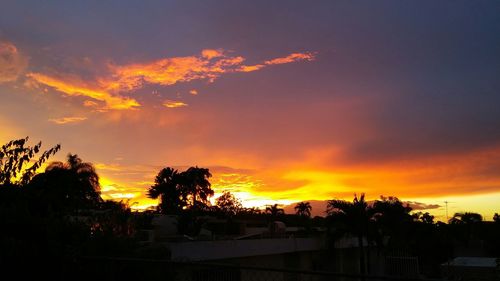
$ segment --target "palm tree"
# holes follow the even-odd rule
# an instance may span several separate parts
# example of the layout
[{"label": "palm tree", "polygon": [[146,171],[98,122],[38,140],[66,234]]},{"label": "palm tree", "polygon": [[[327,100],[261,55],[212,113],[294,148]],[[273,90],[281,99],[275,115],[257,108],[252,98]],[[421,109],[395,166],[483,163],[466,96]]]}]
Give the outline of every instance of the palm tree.
[{"label": "palm tree", "polygon": [[341,233],[349,232],[355,236],[358,241],[360,274],[362,275],[362,280],[364,280],[366,272],[365,258],[365,254],[363,246],[363,237],[367,237],[372,212],[370,207],[365,200],[365,196],[363,193],[359,198],[355,195],[352,203],[344,200],[333,199],[328,201],[327,206],[327,212],[330,222],[339,229]]},{"label": "palm tree", "polygon": [[449,221],[450,224],[469,224],[467,225],[478,223],[483,221],[482,217],[480,214],[471,212],[466,212],[462,213],[455,213],[454,215]]},{"label": "palm tree", "polygon": [[475,238],[478,225],[483,221],[481,214],[470,212],[465,212],[461,213],[455,213],[453,217],[449,220],[449,224],[456,226],[456,232],[462,235],[463,242],[467,247],[471,240]]},{"label": "palm tree", "polygon": [[155,179],[155,184],[149,188],[148,193],[148,197],[154,199],[160,198],[160,202],[158,206],[158,211],[163,214],[172,213],[176,213],[182,210],[186,205],[182,199],[182,195],[178,187],[179,183],[179,175],[178,171],[172,168],[168,167],[161,170],[158,174]]},{"label": "palm tree", "polygon": [[185,171],[180,173],[175,169],[167,167],[161,170],[155,178],[155,184],[148,189],[148,197],[155,199],[160,198],[160,203],[157,209],[162,213],[177,213],[187,208],[194,209],[199,209],[205,207],[209,204],[209,197],[213,196],[214,192],[208,179],[211,175],[208,169],[195,167],[192,167]]},{"label": "palm tree", "polygon": [[101,203],[99,177],[94,167],[91,163],[83,162],[77,155],[69,154],[65,163],[61,162],[53,162],[47,166],[45,172],[37,175],[33,178],[28,187],[31,193],[36,198],[44,198],[45,202],[39,202],[36,204],[46,204],[49,209],[56,212],[77,211],[83,209],[96,208]]},{"label": "palm tree", "polygon": [[312,206],[311,206],[309,202],[298,202],[294,208],[296,212],[297,215],[303,217],[310,217],[311,215]]},{"label": "palm tree", "polygon": [[185,171],[180,174],[180,183],[183,197],[186,202],[189,202],[191,208],[202,208],[210,203],[209,201],[209,197],[213,196],[214,192],[211,188],[211,184],[208,179],[212,176],[208,168],[201,168],[197,167],[191,167]]},{"label": "palm tree", "polygon": [[409,205],[404,203],[394,196],[381,196],[380,200],[376,200],[373,204],[373,218],[377,224],[382,235],[390,237],[389,243],[394,247],[399,248],[408,246],[408,237],[410,233],[410,226],[413,221],[413,217],[410,213],[412,209]]},{"label": "palm tree", "polygon": [[279,207],[278,203],[273,205],[268,205],[265,210],[265,213],[270,214],[273,219],[274,219],[280,215],[283,215],[284,213],[284,209]]}]

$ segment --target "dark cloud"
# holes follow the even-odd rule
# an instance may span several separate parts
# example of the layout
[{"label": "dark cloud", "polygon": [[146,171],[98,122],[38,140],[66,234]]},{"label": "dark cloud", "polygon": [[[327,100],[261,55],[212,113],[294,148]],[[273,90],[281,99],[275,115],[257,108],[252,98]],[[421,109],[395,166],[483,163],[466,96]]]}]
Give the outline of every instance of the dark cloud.
[{"label": "dark cloud", "polygon": [[420,202],[412,201],[403,201],[404,204],[408,204],[412,209],[413,211],[428,210],[437,209],[442,207],[441,205],[437,204],[428,204]]}]

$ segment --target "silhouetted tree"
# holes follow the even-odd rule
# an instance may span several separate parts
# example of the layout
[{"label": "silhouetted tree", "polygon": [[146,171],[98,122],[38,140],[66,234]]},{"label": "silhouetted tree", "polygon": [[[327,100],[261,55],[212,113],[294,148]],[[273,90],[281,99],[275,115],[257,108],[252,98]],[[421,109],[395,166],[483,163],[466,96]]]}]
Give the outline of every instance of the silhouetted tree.
[{"label": "silhouetted tree", "polygon": [[211,188],[211,184],[208,179],[212,176],[207,168],[191,167],[180,174],[180,178],[181,194],[183,196],[183,200],[188,203],[190,208],[199,209],[204,209],[210,203],[209,198],[213,196],[214,192]]},{"label": "silhouetted tree", "polygon": [[451,224],[454,229],[454,234],[457,238],[463,242],[465,246],[468,246],[470,241],[476,237],[478,228],[483,219],[481,215],[477,213],[469,212],[464,212],[462,213],[455,213],[453,217],[449,220],[449,224]]},{"label": "silhouetted tree", "polygon": [[[44,152],[42,154],[37,160],[34,160],[35,155],[40,151],[41,146],[41,142],[40,142],[34,146],[27,146],[28,137],[23,139],[13,140],[4,145],[0,149],[0,186],[7,186],[15,184],[27,184],[35,174],[36,172],[46,160],[60,150],[60,146],[59,144]],[[26,167],[31,161],[33,163],[26,168]]]},{"label": "silhouetted tree", "polygon": [[158,206],[158,212],[165,214],[169,213],[174,214],[179,212],[186,206],[186,202],[183,199],[182,192],[179,185],[179,175],[178,171],[172,168],[168,167],[161,170],[158,174],[155,179],[155,184],[149,188],[148,193],[148,197],[154,199],[160,198],[160,202]]},{"label": "silhouetted tree", "polygon": [[93,216],[93,219],[91,227],[91,231],[97,235],[119,237],[130,237],[133,233],[132,213],[128,202],[107,200],[100,204],[99,212]]},{"label": "silhouetted tree", "polygon": [[194,210],[208,210],[209,199],[214,193],[208,180],[211,176],[209,169],[196,167],[192,167],[181,173],[172,168],[163,168],[155,178],[155,184],[148,189],[148,197],[155,199],[160,198],[160,203],[158,208],[161,213],[177,213],[185,209]]},{"label": "silhouetted tree", "polygon": [[223,194],[216,199],[216,205],[224,214],[228,216],[232,216],[235,215],[241,211],[243,207],[241,201],[228,191],[224,191]]},{"label": "silhouetted tree", "polygon": [[414,214],[413,215],[415,221],[419,221],[428,224],[433,224],[434,222],[434,216],[432,215],[428,212],[422,213],[423,212],[418,212]]},{"label": "silhouetted tree", "polygon": [[500,223],[500,215],[497,213],[495,213],[493,217],[493,221],[497,223]]},{"label": "silhouetted tree", "polygon": [[366,195],[362,194],[358,199],[357,195],[354,196],[353,202],[349,202],[344,200],[329,200],[327,204],[327,214],[331,225],[333,225],[340,234],[345,233],[350,233],[357,237],[360,263],[360,272],[363,277],[366,273],[365,254],[363,247],[363,237],[368,237],[368,230],[372,214],[371,208],[364,199]]},{"label": "silhouetted tree", "polygon": [[286,214],[285,213],[283,208],[280,208],[278,204],[273,204],[275,205],[270,205],[266,206],[265,213],[271,215],[272,218],[275,219],[279,216],[282,215]]},{"label": "silhouetted tree", "polygon": [[389,245],[395,248],[400,248],[408,245],[408,235],[410,230],[410,226],[413,219],[410,213],[412,209],[408,204],[404,205],[396,196],[381,196],[380,200],[376,200],[373,205],[373,210],[374,214],[373,217],[382,235],[389,237]]},{"label": "silhouetted tree", "polygon": [[253,216],[256,215],[260,215],[262,214],[262,210],[255,207],[245,207],[241,209],[239,213],[242,214]]},{"label": "silhouetted tree", "polygon": [[311,206],[309,202],[298,202],[294,208],[296,212],[297,215],[303,217],[310,217],[311,215],[312,206]]},{"label": "silhouetted tree", "polygon": [[65,163],[61,162],[53,162],[48,165],[44,173],[41,173],[35,176],[27,187],[30,192],[39,203],[46,205],[47,211],[53,211],[60,214],[66,212],[77,211],[81,209],[98,208],[101,203],[99,177],[96,172],[94,167],[91,163],[83,162],[77,155],[69,154]]},{"label": "silhouetted tree", "polygon": [[483,219],[481,215],[477,213],[469,212],[465,212],[463,213],[455,213],[454,215],[449,221],[450,224],[473,224],[482,222]]}]

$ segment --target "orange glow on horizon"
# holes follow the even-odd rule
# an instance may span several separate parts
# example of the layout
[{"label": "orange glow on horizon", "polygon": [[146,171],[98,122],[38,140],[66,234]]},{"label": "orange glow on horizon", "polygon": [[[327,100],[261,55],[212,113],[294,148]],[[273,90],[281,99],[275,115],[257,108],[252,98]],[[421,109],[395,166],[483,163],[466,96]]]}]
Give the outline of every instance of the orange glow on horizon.
[{"label": "orange glow on horizon", "polygon": [[[271,204],[287,205],[302,201],[338,199],[352,200],[354,194],[367,193],[367,200],[374,200],[382,196],[396,196],[404,201],[414,201],[424,203],[430,206],[441,205],[440,209],[433,207],[427,210],[439,220],[445,221],[443,202],[447,200],[457,202],[462,208],[455,206],[448,212],[469,211],[479,211],[488,221],[496,211],[493,198],[500,198],[500,193],[484,190],[480,187],[493,186],[500,186],[500,180],[486,177],[482,179],[475,176],[470,176],[467,172],[474,174],[473,168],[481,168],[478,161],[490,161],[492,155],[500,155],[500,149],[495,148],[463,155],[439,155],[432,158],[403,164],[399,163],[370,166],[343,166],[327,168],[315,157],[316,153],[309,153],[311,159],[288,165],[271,171],[261,172],[257,170],[239,171],[218,171],[216,167],[212,172],[213,176],[210,180],[215,193],[212,201],[225,190],[229,191],[242,201],[244,206],[261,208]],[[141,189],[136,188],[129,192],[125,187],[109,191],[108,195],[120,199],[127,198],[142,206],[153,206],[157,201],[145,198],[145,191],[152,183],[154,171],[151,171],[150,181],[141,182]],[[471,195],[471,191],[457,189],[456,180],[471,186],[477,186],[478,190]],[[103,168],[102,173],[125,171],[127,167],[101,166],[96,168]],[[320,210],[321,215],[325,210]]]}]

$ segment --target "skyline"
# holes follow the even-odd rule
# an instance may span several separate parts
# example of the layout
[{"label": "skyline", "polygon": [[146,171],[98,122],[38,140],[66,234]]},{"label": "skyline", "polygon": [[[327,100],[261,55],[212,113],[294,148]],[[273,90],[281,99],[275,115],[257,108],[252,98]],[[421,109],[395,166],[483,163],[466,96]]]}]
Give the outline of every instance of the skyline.
[{"label": "skyline", "polygon": [[500,69],[500,4],[493,2],[444,1],[439,3],[357,2],[268,2],[237,3],[222,1],[214,6],[207,3],[185,2],[118,3],[62,2],[46,3],[5,1],[0,18],[0,142],[29,136],[32,142],[41,140],[46,148],[61,142],[62,150],[53,159],[63,159],[67,153],[77,153],[85,161],[94,163],[100,176],[103,195],[115,199],[130,199],[139,206],[155,204],[144,195],[160,168],[171,166],[181,169],[194,165],[210,168],[215,191],[231,190],[249,206],[310,200],[351,199],[354,193],[366,193],[369,199],[393,195],[403,200],[424,203],[434,215],[444,216],[444,201],[451,201],[447,212],[477,211],[490,221],[500,196],[500,101],[498,73]]}]

